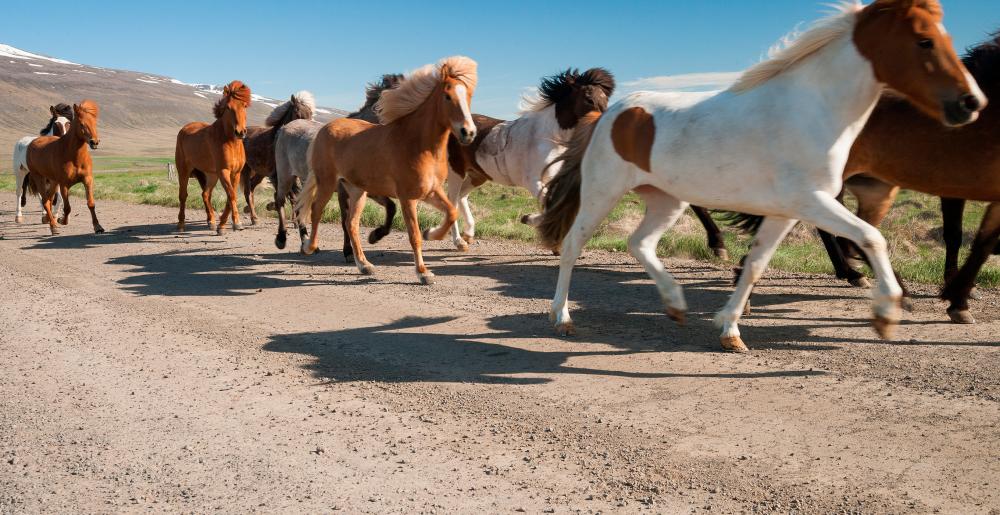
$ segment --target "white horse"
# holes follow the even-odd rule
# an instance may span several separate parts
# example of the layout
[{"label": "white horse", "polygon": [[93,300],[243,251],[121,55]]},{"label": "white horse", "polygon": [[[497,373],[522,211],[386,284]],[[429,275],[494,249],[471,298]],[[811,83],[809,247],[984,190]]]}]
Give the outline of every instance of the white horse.
[{"label": "white horse", "polygon": [[[503,185],[523,187],[540,201],[546,183],[558,172],[558,166],[545,167],[565,150],[565,145],[581,117],[592,111],[604,112],[615,87],[614,75],[601,68],[594,68],[581,73],[575,69],[569,69],[559,74],[542,79],[537,98],[526,99],[520,118],[510,121],[504,121],[480,115],[474,115],[478,136],[470,146],[459,145],[453,134],[449,141],[449,165],[448,198],[459,210],[465,229],[457,221],[452,227],[453,242],[460,250],[467,250],[475,235],[475,221],[467,198],[474,189],[489,180]],[[535,224],[538,215],[527,215],[522,218],[523,223]]]},{"label": "white horse", "polygon": [[942,10],[937,0],[878,0],[870,5],[849,4],[771,54],[771,58],[747,70],[731,89],[715,95],[680,93],[635,93],[618,102],[602,116],[583,121],[562,159],[563,170],[549,185],[539,230],[544,242],[555,249],[561,242],[562,260],[551,315],[559,333],[571,334],[574,330],[567,305],[571,271],[586,241],[622,196],[631,189],[639,193],[648,208],[644,219],[628,241],[628,248],[655,281],[670,318],[683,323],[687,307],[681,288],[654,253],[662,233],[673,225],[689,203],[765,216],[733,295],[714,321],[722,328],[721,345],[728,351],[747,352],[737,325],[753,284],[760,278],[778,244],[799,219],[854,242],[867,253],[878,280],[873,301],[875,329],[886,339],[899,321],[901,290],[891,270],[884,236],[836,201],[850,148],[887,85],[927,113],[954,127],[976,120],[987,99],[957,57],[942,24]]},{"label": "white horse", "polygon": [[[27,164],[27,153],[28,147],[38,136],[26,136],[15,143],[13,154],[13,168],[15,175],[16,207],[15,222],[19,224],[24,222],[22,210],[26,203],[27,183],[27,177],[29,170]],[[59,104],[50,108],[51,117],[46,127],[40,131],[40,136],[51,136],[60,137],[68,131],[73,115],[72,107],[66,104]],[[53,212],[62,200],[60,193],[57,191],[55,200],[53,204]],[[47,216],[43,215],[42,223],[47,223]]]}]

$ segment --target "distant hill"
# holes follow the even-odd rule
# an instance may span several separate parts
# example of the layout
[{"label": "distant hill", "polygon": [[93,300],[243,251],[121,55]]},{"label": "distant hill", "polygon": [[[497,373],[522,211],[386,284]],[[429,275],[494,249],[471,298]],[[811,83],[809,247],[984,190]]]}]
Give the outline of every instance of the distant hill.
[{"label": "distant hill", "polygon": [[[99,126],[103,145],[94,155],[150,156],[172,156],[177,130],[190,121],[212,121],[212,106],[221,94],[221,85],[187,84],[171,78],[153,74],[88,66],[24,51],[0,43],[0,162],[0,170],[9,171],[13,144],[24,135],[36,135],[49,119],[48,107],[60,102],[75,103],[87,98],[96,100],[102,108]],[[288,99],[272,99],[255,95],[248,116],[251,125],[261,125],[271,109]],[[316,118],[323,121],[348,114],[344,110],[320,107]],[[359,105],[363,98],[359,90]]]}]

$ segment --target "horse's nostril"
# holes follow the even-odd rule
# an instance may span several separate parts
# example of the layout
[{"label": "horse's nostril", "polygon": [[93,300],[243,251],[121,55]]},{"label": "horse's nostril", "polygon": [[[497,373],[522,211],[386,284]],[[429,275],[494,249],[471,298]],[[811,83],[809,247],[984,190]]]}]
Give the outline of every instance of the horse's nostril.
[{"label": "horse's nostril", "polygon": [[979,98],[974,95],[970,94],[966,94],[961,98],[960,103],[962,108],[969,112],[977,112],[982,106]]}]

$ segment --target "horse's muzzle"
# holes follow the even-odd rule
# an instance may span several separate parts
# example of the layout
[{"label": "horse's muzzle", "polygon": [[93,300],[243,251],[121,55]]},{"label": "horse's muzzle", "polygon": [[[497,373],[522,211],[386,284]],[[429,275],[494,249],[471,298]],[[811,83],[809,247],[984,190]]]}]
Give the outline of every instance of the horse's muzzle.
[{"label": "horse's muzzle", "polygon": [[247,131],[242,131],[236,130],[235,133],[236,137],[240,139],[245,139],[247,135]]},{"label": "horse's muzzle", "polygon": [[470,130],[463,127],[459,131],[458,137],[459,141],[462,145],[468,145],[472,143],[475,139],[477,133],[475,129]]},{"label": "horse's muzzle", "polygon": [[93,139],[88,141],[88,144],[91,149],[97,149],[101,141],[97,140],[93,140]]},{"label": "horse's muzzle", "polygon": [[965,125],[976,121],[979,117],[979,113],[985,106],[985,102],[975,95],[969,94],[964,94],[957,100],[944,102],[944,111],[945,121],[947,125],[954,127]]}]

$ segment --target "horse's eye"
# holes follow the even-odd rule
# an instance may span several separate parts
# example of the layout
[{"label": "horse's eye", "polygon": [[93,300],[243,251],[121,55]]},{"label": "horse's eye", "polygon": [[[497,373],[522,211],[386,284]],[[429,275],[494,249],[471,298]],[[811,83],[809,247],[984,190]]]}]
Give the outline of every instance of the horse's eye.
[{"label": "horse's eye", "polygon": [[451,98],[448,93],[444,93],[444,96],[445,100],[450,101],[451,99]]},{"label": "horse's eye", "polygon": [[918,42],[918,46],[923,49],[933,49],[934,47],[934,42],[933,40],[928,38],[923,38],[925,39],[920,39]]}]

